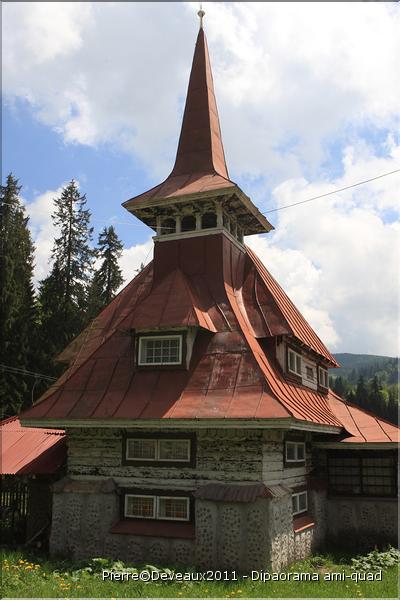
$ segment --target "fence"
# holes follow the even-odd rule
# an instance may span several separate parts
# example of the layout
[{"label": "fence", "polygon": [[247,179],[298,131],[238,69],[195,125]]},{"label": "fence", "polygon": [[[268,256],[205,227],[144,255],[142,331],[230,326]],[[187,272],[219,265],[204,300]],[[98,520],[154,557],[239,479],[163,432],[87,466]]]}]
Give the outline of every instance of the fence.
[{"label": "fence", "polygon": [[1,522],[2,538],[5,543],[20,543],[24,541],[26,533],[27,510],[28,502],[28,486],[27,482],[11,475],[1,477]]}]

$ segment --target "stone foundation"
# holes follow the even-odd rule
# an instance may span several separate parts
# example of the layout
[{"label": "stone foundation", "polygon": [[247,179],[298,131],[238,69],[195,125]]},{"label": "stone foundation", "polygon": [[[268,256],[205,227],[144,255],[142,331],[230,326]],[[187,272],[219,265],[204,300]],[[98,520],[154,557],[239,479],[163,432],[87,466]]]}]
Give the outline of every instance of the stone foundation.
[{"label": "stone foundation", "polygon": [[239,572],[268,569],[279,571],[295,560],[303,559],[324,546],[336,547],[344,545],[358,551],[389,543],[397,545],[397,503],[395,499],[328,498],[324,489],[309,488],[309,510],[312,518],[302,517],[293,521],[292,510],[292,490],[284,485],[266,487],[260,484],[262,490],[249,500],[245,494],[236,500],[214,492],[214,497],[195,494],[195,526],[194,539],[184,539],[147,535],[132,535],[128,533],[110,533],[114,525],[120,521],[120,497],[117,486],[112,479],[90,481],[66,479],[54,485],[53,502],[53,520],[50,541],[50,554],[69,555],[77,558],[108,557],[131,563],[147,562],[163,565],[178,564],[206,569],[235,570]]},{"label": "stone foundation", "polygon": [[329,497],[327,503],[327,540],[330,545],[351,547],[358,551],[370,550],[377,546],[383,546],[390,543],[396,547],[398,543],[398,503],[396,498],[383,499],[378,498],[336,497]]},{"label": "stone foundation", "polygon": [[270,568],[279,570],[295,559],[304,558],[312,551],[313,529],[294,533],[291,509],[291,490],[282,486],[274,486],[270,497],[259,497],[252,501],[227,501],[195,499],[195,540],[115,533],[110,532],[120,518],[120,497],[113,479],[90,481],[66,479],[54,485],[53,504],[53,522],[50,540],[50,551],[52,555],[68,555],[77,558],[108,557],[130,563],[147,562],[163,565],[179,564],[206,569],[234,570],[245,572]]}]

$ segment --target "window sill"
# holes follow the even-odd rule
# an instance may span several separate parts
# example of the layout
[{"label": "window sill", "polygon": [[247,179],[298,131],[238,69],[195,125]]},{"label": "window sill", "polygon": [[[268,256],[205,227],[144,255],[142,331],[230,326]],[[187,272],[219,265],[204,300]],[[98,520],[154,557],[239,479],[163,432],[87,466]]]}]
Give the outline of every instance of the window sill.
[{"label": "window sill", "polygon": [[294,533],[299,533],[307,529],[311,528],[315,526],[315,522],[313,518],[309,515],[307,514],[303,514],[305,515],[299,515],[294,517],[293,520],[293,527]]},{"label": "window sill", "polygon": [[195,535],[195,528],[193,523],[181,522],[173,522],[146,520],[131,520],[125,519],[114,524],[110,530],[110,533],[145,536],[174,538],[187,539],[194,539]]}]

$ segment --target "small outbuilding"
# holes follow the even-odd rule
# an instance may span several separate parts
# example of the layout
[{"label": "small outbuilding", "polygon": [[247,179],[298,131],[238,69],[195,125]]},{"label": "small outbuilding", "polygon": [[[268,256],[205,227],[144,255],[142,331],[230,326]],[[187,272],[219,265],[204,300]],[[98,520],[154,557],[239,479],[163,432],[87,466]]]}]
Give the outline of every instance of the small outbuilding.
[{"label": "small outbuilding", "polygon": [[1,438],[1,507],[3,540],[12,543],[28,543],[40,538],[46,540],[50,530],[52,511],[52,494],[51,485],[64,474],[64,467],[66,463],[66,438],[64,430],[52,429],[42,429],[30,427],[22,427],[18,417],[14,416],[1,422],[0,426]]}]

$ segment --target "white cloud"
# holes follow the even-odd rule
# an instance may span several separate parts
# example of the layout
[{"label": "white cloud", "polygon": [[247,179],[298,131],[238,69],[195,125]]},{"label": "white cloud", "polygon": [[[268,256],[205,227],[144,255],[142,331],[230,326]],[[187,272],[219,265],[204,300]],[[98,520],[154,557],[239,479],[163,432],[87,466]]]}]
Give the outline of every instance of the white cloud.
[{"label": "white cloud", "polygon": [[[400,9],[396,3],[229,3],[206,3],[206,24],[226,153],[232,177],[244,180],[263,211],[276,204],[265,203],[272,189],[272,201],[281,206],[399,168],[400,159],[399,124],[400,71],[397,64],[400,53]],[[134,154],[156,180],[172,168],[197,25],[196,3],[9,3],[4,4],[3,91],[8,101],[27,100],[37,118],[58,132],[65,142],[95,146],[108,143]],[[309,204],[269,215],[277,230],[265,237],[248,240],[332,350],[397,354],[395,329],[399,314],[397,261],[399,233],[398,174]],[[56,191],[42,193],[28,207],[37,250],[36,278],[46,275],[53,236],[49,205]],[[151,248],[151,240],[124,250],[121,264],[127,281],[131,278]],[[387,136],[384,145],[375,141]]]},{"label": "white cloud", "polygon": [[151,237],[148,241],[142,244],[138,244],[124,249],[119,263],[124,277],[124,286],[127,283],[137,275],[142,264],[145,265],[152,260],[153,241]]},{"label": "white cloud", "polygon": [[29,217],[29,225],[35,247],[35,260],[34,277],[35,285],[48,274],[50,267],[50,261],[53,243],[54,239],[57,234],[57,230],[52,221],[51,216],[53,209],[53,199],[61,195],[62,185],[57,190],[50,190],[36,196],[33,201],[29,203],[25,202],[27,213]]},{"label": "white cloud", "polygon": [[[305,163],[308,169],[320,166],[326,156],[327,146],[350,130],[368,127],[395,127],[399,120],[400,79],[397,58],[400,54],[400,9],[389,3],[235,3],[206,3],[206,23],[228,160],[233,174],[268,175],[274,182],[300,174]],[[154,175],[161,176],[172,166],[197,23],[197,5],[186,3],[5,3],[4,8],[4,92],[10,101],[16,98],[28,99],[38,118],[60,132],[66,142],[96,145],[109,142],[134,153]]]},{"label": "white cloud", "polygon": [[[400,222],[392,219],[385,221],[379,210],[381,207],[395,209],[399,207],[399,175],[383,178],[373,183],[306,204],[268,215],[277,226],[276,231],[262,238],[248,238],[247,243],[259,253],[265,264],[328,346],[334,351],[360,352],[395,355],[399,352],[396,327],[399,314],[399,286],[398,267]],[[399,147],[392,147],[392,157],[380,160],[367,152],[357,153],[356,147],[344,150],[344,173],[342,177],[310,184],[303,179],[286,180],[273,191],[280,207],[295,201],[315,196],[369,177],[379,165],[378,172],[392,171],[398,166]]]}]

